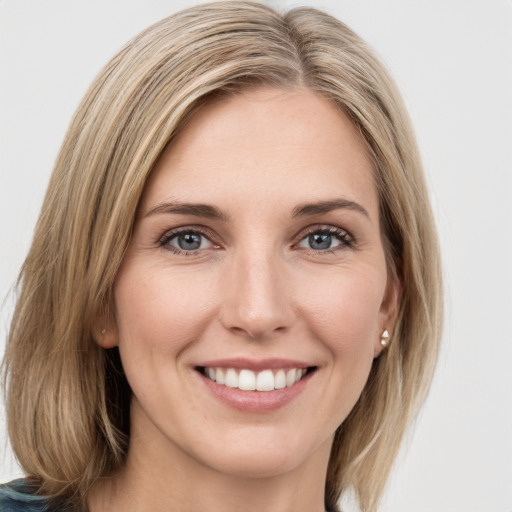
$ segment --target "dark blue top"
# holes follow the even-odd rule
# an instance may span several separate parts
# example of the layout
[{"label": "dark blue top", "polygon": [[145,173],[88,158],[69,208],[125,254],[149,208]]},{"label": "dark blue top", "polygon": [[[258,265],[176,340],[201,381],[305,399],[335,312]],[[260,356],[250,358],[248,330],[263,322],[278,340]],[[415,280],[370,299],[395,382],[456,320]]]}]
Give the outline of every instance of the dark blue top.
[{"label": "dark blue top", "polygon": [[39,496],[34,493],[34,488],[28,485],[24,479],[17,479],[6,484],[0,485],[0,512],[59,512],[65,510],[61,507],[50,505],[48,501],[45,497]]},{"label": "dark blue top", "polygon": [[6,484],[0,485],[0,512],[69,512],[70,508],[49,503],[48,498],[34,494],[34,487],[29,486],[25,479],[17,479]]}]

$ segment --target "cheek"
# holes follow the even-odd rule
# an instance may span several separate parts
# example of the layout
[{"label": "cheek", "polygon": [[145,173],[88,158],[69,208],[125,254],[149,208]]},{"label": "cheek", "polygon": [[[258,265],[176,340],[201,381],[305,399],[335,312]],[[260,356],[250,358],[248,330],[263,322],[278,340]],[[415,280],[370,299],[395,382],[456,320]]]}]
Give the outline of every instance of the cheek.
[{"label": "cheek", "polygon": [[120,348],[126,347],[143,352],[153,350],[162,355],[166,353],[176,354],[188,343],[198,337],[211,315],[213,300],[208,294],[212,288],[207,282],[196,277],[192,279],[184,273],[170,272],[166,269],[141,269],[135,268],[123,269],[118,278],[115,289],[116,317],[119,333]]},{"label": "cheek", "polygon": [[378,329],[379,313],[385,288],[385,281],[380,274],[371,269],[365,269],[357,271],[353,269],[344,269],[315,284],[304,297],[309,324],[315,336],[323,342],[331,351],[335,358],[343,358],[345,362],[355,363],[362,358],[372,360],[374,345]]},{"label": "cheek", "polygon": [[[133,392],[140,402],[146,404],[154,403],[156,398],[161,396],[161,391],[177,385],[179,363],[182,352],[201,337],[211,316],[212,301],[205,292],[211,288],[202,280],[197,277],[193,278],[182,273],[171,273],[169,268],[155,268],[154,266],[126,265],[119,274],[114,291],[119,342],[119,350],[124,371]],[[200,286],[203,293],[198,292]]]},{"label": "cheek", "polygon": [[328,279],[322,286],[317,286],[309,293],[305,310],[306,321],[314,339],[325,348],[327,365],[330,387],[333,392],[330,399],[319,406],[323,408],[319,413],[334,417],[334,429],[344,421],[356,403],[366,384],[374,359],[374,350],[378,329],[379,313],[385,286],[378,276],[374,279],[369,278],[372,274],[347,271],[338,273],[337,278]]}]

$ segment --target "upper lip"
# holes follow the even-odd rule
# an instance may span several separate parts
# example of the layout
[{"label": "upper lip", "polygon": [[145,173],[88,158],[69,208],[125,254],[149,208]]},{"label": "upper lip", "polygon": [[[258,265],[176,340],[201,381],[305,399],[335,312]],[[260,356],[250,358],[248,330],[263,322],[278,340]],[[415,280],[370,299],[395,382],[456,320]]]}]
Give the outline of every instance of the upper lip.
[{"label": "upper lip", "polygon": [[289,369],[293,368],[304,369],[315,365],[303,361],[287,359],[288,358],[275,358],[255,359],[241,358],[232,358],[218,359],[201,362],[197,367],[220,368],[249,369],[255,371],[260,371],[268,369]]}]

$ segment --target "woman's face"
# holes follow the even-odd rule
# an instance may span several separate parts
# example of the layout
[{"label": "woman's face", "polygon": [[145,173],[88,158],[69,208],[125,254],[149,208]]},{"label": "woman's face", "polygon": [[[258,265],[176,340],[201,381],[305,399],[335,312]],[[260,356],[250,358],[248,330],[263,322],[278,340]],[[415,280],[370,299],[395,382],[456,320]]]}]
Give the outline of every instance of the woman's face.
[{"label": "woman's face", "polygon": [[143,457],[187,461],[199,467],[239,475],[269,476],[304,468],[325,471],[333,435],[355,404],[365,384],[374,358],[379,354],[381,332],[393,329],[397,285],[388,281],[379,225],[378,198],[370,161],[357,131],[342,112],[320,96],[305,90],[287,91],[263,88],[212,101],[193,118],[162,155],[146,187],[130,244],[115,284],[115,322],[105,336],[105,344],[118,344],[126,375],[133,391],[131,449]]}]

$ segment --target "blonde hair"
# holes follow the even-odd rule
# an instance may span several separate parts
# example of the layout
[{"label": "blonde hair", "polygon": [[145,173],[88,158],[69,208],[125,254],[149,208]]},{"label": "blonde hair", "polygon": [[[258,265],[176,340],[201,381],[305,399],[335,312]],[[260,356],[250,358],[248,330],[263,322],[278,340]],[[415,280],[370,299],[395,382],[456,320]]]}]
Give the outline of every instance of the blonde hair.
[{"label": "blonde hair", "polygon": [[305,87],[330,99],[349,116],[362,135],[374,163],[384,241],[390,275],[398,275],[402,285],[398,318],[389,348],[375,360],[366,386],[355,407],[336,433],[328,469],[325,504],[334,509],[342,493],[353,488],[364,511],[375,511],[404,433],[425,398],[437,358],[442,318],[442,289],[438,243],[421,164],[409,119],[393,81],[366,43],[340,21],[313,8],[297,8],[282,14],[262,4],[242,0],[203,4],[162,20],[135,37],[107,64],[91,86],[74,117],[59,153],[28,255],[20,273],[17,302],[8,339],[4,365],[8,427],[12,447],[24,471],[39,484],[39,492],[83,506],[88,489],[98,478],[122,467],[129,440],[129,390],[116,349],[104,351],[93,340],[94,319],[113,311],[112,287],[129,241],[137,206],[148,177],[166,145],[202,105],[214,95],[238,92],[250,86]]}]

